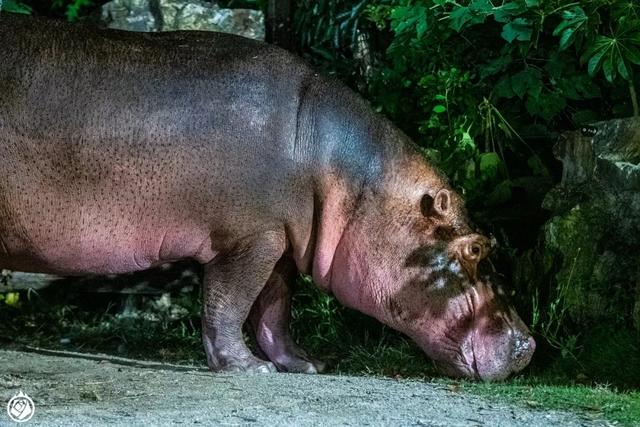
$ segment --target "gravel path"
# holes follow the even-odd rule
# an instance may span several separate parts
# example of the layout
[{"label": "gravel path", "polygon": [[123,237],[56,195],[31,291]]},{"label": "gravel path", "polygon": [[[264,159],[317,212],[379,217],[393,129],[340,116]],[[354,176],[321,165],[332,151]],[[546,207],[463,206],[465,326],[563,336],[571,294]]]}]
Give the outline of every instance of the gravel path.
[{"label": "gravel path", "polygon": [[158,367],[133,366],[110,362],[0,350],[0,426],[19,425],[10,421],[5,409],[6,402],[21,389],[32,397],[36,408],[35,416],[22,426],[147,426],[180,425],[231,426],[241,425],[260,426],[316,425],[471,426],[580,426],[607,425],[601,421],[588,420],[579,414],[554,411],[539,411],[515,405],[492,403],[480,397],[450,390],[444,385],[416,381],[363,377],[282,374],[220,375],[197,369],[184,371]]}]

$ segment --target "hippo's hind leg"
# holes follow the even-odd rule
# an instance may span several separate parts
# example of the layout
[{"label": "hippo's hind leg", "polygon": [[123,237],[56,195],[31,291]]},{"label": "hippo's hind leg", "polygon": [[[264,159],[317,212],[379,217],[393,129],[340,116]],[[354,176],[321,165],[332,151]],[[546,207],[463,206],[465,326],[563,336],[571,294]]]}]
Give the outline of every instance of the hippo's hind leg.
[{"label": "hippo's hind leg", "polygon": [[252,306],[271,274],[277,262],[282,256],[286,247],[286,239],[283,233],[267,233],[238,245],[233,250],[221,255],[205,266],[203,285],[203,341],[209,367],[215,371],[240,372],[244,371],[267,372],[277,371],[273,364],[255,357],[246,346],[242,333],[242,327],[247,318]]},{"label": "hippo's hind leg", "polygon": [[291,313],[291,286],[297,277],[297,270],[293,260],[287,256],[283,256],[276,266],[266,285],[252,308],[249,318],[249,323],[255,334],[256,341],[266,356],[282,371],[304,373],[314,373],[321,372],[324,368],[325,364],[309,357],[303,350],[298,347],[291,337],[289,328]]}]

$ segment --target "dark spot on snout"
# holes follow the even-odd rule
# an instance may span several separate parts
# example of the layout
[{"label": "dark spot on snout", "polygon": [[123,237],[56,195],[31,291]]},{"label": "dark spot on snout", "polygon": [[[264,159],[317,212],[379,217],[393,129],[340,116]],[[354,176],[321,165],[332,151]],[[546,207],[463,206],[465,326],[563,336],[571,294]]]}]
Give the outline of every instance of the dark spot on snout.
[{"label": "dark spot on snout", "polygon": [[[394,317],[402,322],[411,323],[423,317],[426,310],[432,318],[444,318],[449,307],[448,301],[463,293],[467,290],[462,279],[452,273],[447,269],[434,271],[427,276],[419,275],[404,286],[387,300],[387,308]],[[436,283],[442,279],[444,286],[437,286]]]},{"label": "dark spot on snout", "polygon": [[405,262],[405,267],[427,267],[431,265],[437,257],[442,256],[442,254],[446,253],[446,246],[443,244],[434,244],[436,245],[421,247],[410,253]]}]

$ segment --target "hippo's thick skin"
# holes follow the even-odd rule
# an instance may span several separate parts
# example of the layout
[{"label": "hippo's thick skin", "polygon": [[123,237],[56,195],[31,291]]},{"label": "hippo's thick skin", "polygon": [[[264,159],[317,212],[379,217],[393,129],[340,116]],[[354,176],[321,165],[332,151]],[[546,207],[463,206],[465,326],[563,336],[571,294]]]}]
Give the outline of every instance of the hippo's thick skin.
[{"label": "hippo's thick skin", "polygon": [[[311,273],[316,284],[343,302],[409,335],[449,374],[489,379],[502,378],[528,364],[534,345],[525,327],[481,266],[490,242],[470,227],[462,202],[435,167],[427,163],[408,138],[348,89],[313,72],[295,57],[276,47],[227,34],[203,33],[135,34],[0,14],[0,158],[0,268],[61,274],[120,273],[142,270],[161,263],[190,258],[202,263],[204,270],[203,340],[210,368],[219,371],[268,371],[318,372],[323,365],[307,356],[289,337],[290,283],[298,272]],[[252,355],[243,341],[242,328],[247,319],[268,362]]]}]

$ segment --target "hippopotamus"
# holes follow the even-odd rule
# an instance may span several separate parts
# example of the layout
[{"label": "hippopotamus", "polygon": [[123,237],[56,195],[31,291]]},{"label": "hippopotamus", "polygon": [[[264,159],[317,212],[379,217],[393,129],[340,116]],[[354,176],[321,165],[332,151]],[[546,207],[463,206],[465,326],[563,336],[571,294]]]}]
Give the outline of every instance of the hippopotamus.
[{"label": "hippopotamus", "polygon": [[[0,268],[67,275],[128,273],[183,259],[196,260],[203,268],[202,335],[208,366],[216,372],[319,372],[323,365],[299,348],[289,333],[291,285],[298,273],[311,275],[316,285],[343,304],[375,318],[413,339],[448,375],[488,380],[504,378],[529,364],[535,345],[528,328],[508,304],[487,263],[492,242],[471,224],[462,199],[408,137],[352,91],[335,80],[320,75],[293,54],[271,45],[223,33],[185,32],[144,34],[115,31],[1,14],[0,25]],[[251,328],[264,359],[253,354],[242,337],[245,323]]]}]

